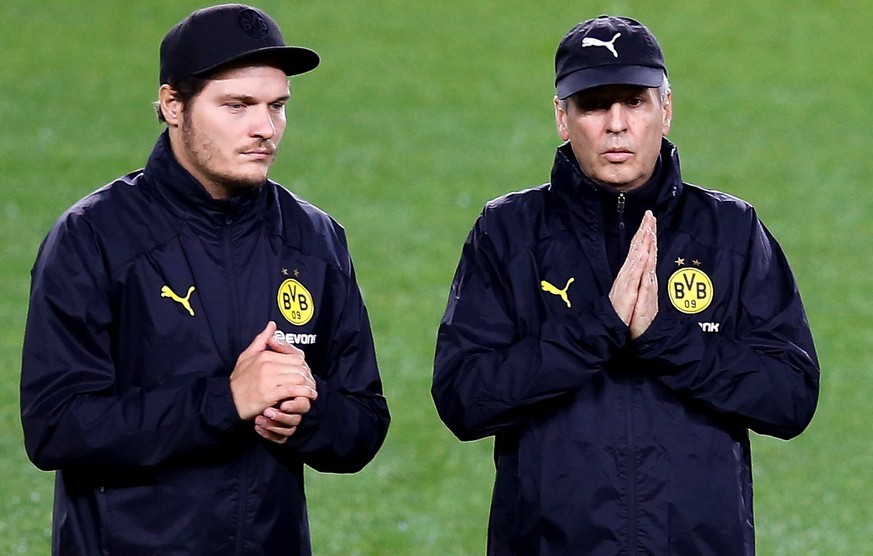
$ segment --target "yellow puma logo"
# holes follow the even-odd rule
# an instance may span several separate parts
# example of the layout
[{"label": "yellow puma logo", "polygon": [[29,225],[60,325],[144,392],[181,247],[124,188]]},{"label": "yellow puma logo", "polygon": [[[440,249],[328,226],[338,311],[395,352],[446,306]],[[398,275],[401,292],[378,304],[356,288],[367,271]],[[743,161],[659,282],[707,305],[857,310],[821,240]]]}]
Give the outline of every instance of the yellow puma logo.
[{"label": "yellow puma logo", "polygon": [[168,298],[181,304],[189,313],[193,317],[195,313],[189,301],[192,292],[196,289],[194,285],[189,287],[187,294],[184,298],[180,297],[171,290],[169,286],[164,285],[161,290],[161,297]]},{"label": "yellow puma logo", "polygon": [[541,286],[542,290],[555,295],[559,296],[566,304],[569,309],[571,307],[571,303],[568,297],[567,292],[570,285],[575,281],[575,277],[571,277],[567,282],[564,288],[561,290],[547,281],[541,281]]}]

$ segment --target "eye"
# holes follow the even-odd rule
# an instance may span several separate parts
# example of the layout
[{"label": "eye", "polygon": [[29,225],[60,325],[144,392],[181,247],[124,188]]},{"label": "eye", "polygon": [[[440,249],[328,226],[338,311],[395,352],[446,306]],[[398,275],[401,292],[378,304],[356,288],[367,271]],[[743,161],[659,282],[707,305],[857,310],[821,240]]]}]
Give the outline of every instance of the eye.
[{"label": "eye", "polygon": [[640,96],[634,96],[626,99],[626,104],[631,107],[639,107],[645,103],[645,99]]},{"label": "eye", "polygon": [[608,110],[612,103],[611,101],[603,99],[591,98],[581,99],[578,103],[578,109],[582,112],[587,113]]},{"label": "eye", "polygon": [[270,104],[270,108],[274,111],[279,112],[283,110],[285,105],[285,102],[275,102]]}]

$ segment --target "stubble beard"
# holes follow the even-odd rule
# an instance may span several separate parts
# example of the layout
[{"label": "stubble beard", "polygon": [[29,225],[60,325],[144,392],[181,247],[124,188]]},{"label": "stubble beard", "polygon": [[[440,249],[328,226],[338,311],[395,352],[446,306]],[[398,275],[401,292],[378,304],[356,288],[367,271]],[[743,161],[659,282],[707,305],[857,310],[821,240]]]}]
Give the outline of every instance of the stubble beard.
[{"label": "stubble beard", "polygon": [[211,183],[202,185],[212,193],[221,193],[225,196],[230,197],[261,186],[266,182],[266,175],[261,178],[254,178],[243,175],[234,175],[218,171],[214,167],[214,161],[220,158],[220,150],[207,138],[197,133],[187,114],[183,114],[182,142],[191,159],[197,165],[199,172]]}]

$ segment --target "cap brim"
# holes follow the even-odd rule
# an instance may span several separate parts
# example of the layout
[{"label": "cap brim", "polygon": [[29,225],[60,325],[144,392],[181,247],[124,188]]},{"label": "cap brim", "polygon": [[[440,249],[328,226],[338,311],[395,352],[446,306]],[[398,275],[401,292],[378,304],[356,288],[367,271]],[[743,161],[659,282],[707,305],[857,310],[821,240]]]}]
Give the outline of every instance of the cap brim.
[{"label": "cap brim", "polygon": [[647,87],[660,87],[663,81],[664,70],[656,67],[642,66],[631,66],[608,65],[596,67],[581,69],[562,78],[556,85],[556,93],[559,99],[565,99],[580,91],[606,85],[633,85]]},{"label": "cap brim", "polygon": [[221,68],[235,63],[239,63],[251,59],[263,59],[275,64],[289,76],[298,75],[310,71],[318,66],[320,62],[320,58],[316,52],[305,47],[291,46],[272,46],[246,52],[245,54],[222,61],[208,68],[202,70],[193,75],[200,76],[208,74]]}]

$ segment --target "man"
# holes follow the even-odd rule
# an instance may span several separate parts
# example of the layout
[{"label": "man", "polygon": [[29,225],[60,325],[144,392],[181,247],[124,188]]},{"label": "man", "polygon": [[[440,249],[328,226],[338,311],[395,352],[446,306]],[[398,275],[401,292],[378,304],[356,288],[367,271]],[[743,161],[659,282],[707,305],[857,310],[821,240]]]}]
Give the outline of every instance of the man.
[{"label": "man", "polygon": [[303,480],[303,465],[334,474],[358,472],[373,458],[385,438],[389,422],[366,310],[356,282],[343,229],[326,214],[266,178],[286,126],[285,105],[290,96],[288,77],[316,68],[320,57],[309,49],[287,46],[274,20],[259,10],[237,3],[197,10],[169,31],[161,45],[158,115],[167,125],[143,170],[131,173],[85,197],[62,216],[42,245],[32,273],[32,290],[23,351],[21,390],[22,418],[28,455],[38,468],[57,471],[53,529],[53,554],[143,554],[311,554]]},{"label": "man", "polygon": [[627,18],[603,16],[576,25],[561,41],[556,52],[555,120],[563,143],[557,150],[550,183],[489,202],[466,240],[438,337],[432,393],[441,418],[462,441],[495,435],[496,476],[488,535],[489,555],[627,554],[746,555],[754,553],[749,430],[786,439],[799,434],[811,420],[817,403],[819,370],[811,335],[796,286],[782,251],[748,204],[731,196],[682,183],[676,149],[666,138],[672,118],[671,93],[660,45],[642,24]]}]

